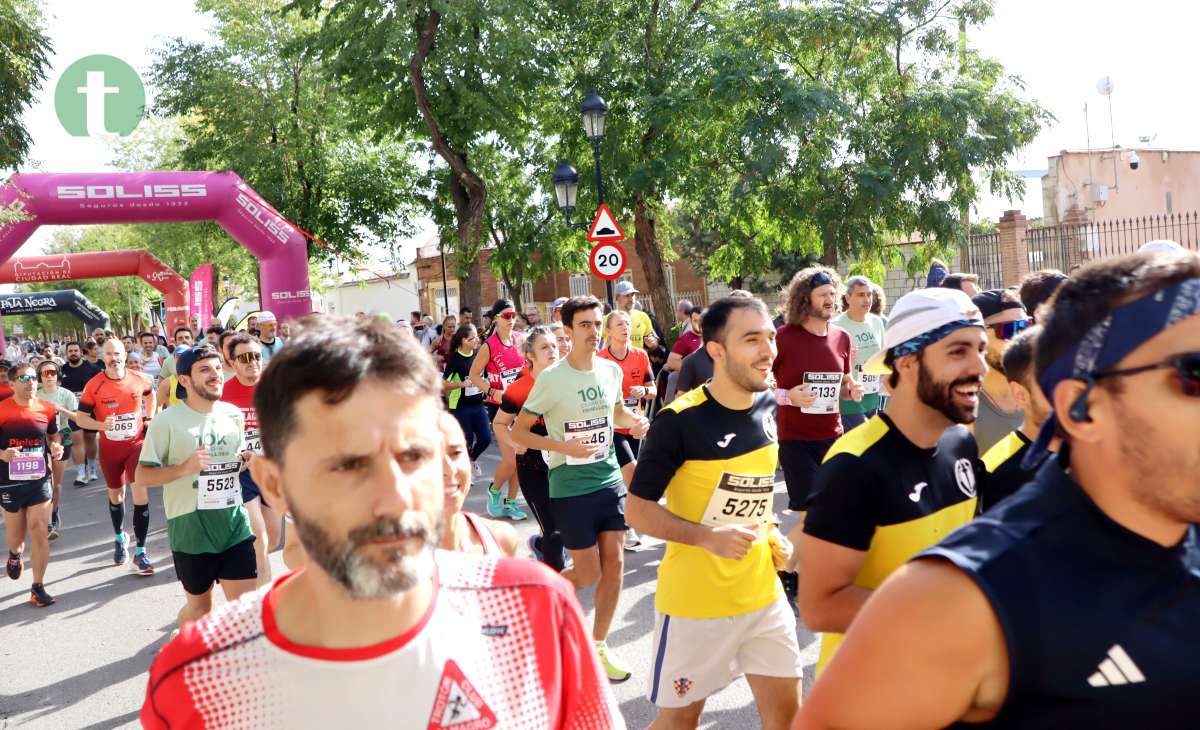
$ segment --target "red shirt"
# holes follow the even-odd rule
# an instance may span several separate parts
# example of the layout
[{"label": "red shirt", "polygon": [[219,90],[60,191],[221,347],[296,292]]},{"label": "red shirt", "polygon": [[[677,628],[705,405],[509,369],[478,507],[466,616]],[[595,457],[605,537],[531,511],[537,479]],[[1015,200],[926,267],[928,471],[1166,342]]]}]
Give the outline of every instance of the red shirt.
[{"label": "red shirt", "polygon": [[[615,363],[621,368],[623,376],[622,395],[626,407],[635,412],[641,413],[640,400],[630,398],[629,394],[632,387],[637,386],[644,386],[652,381],[651,367],[647,353],[642,349],[627,345],[627,350],[624,359],[617,359],[606,346],[597,355]],[[628,435],[630,429],[616,428],[617,433]]]},{"label": "red shirt", "polygon": [[688,331],[678,337],[672,348],[672,353],[678,354],[682,357],[685,357],[699,348],[702,343],[702,338],[696,333],[692,331]]},{"label": "red shirt", "polygon": [[21,464],[0,462],[0,483],[7,485],[46,481],[47,469],[48,435],[57,434],[57,409],[52,403],[34,398],[27,406],[22,406],[10,397],[0,402],[0,449],[17,448],[22,450]]},{"label": "red shirt", "polygon": [[[799,326],[785,325],[778,330],[776,342],[778,353],[773,366],[778,388],[786,390],[806,382],[824,393],[818,405],[824,405],[832,412],[820,413],[806,413],[800,408],[790,405],[779,405],[777,416],[779,441],[815,441],[832,439],[842,434],[843,430],[838,405],[838,393],[840,389],[840,375],[849,373],[852,363],[852,338],[847,331],[830,324],[826,336],[818,336]],[[831,387],[834,391],[829,399]]]},{"label": "red shirt", "polygon": [[257,415],[253,400],[256,385],[243,385],[236,376],[224,383],[221,399],[241,409],[244,416],[244,426],[247,443],[247,450],[258,452],[261,448],[254,448],[260,445]]},{"label": "red shirt", "polygon": [[[88,381],[79,400],[79,410],[102,422],[110,415],[118,416],[117,432],[126,438],[113,439],[108,431],[101,431],[101,438],[105,441],[125,441],[141,439],[144,426],[142,408],[144,399],[151,394],[151,387],[148,379],[128,369],[121,380],[112,379],[105,372],[101,372]],[[124,427],[121,422],[132,422]]]}]

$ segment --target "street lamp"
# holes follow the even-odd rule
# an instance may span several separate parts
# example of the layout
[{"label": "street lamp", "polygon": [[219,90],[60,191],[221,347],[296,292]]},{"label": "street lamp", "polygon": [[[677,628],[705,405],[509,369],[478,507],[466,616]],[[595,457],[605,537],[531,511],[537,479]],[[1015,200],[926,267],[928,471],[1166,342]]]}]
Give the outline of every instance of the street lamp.
[{"label": "street lamp", "polygon": [[[595,176],[598,204],[604,204],[605,200],[601,164],[601,143],[604,137],[608,106],[593,88],[587,95],[581,107],[581,113],[586,139],[592,144]],[[558,205],[568,226],[579,229],[584,226],[573,223],[571,219],[576,209],[579,176],[576,170],[565,160],[561,160],[552,177]],[[611,280],[606,280],[607,297],[610,308],[614,306],[613,289]]]}]

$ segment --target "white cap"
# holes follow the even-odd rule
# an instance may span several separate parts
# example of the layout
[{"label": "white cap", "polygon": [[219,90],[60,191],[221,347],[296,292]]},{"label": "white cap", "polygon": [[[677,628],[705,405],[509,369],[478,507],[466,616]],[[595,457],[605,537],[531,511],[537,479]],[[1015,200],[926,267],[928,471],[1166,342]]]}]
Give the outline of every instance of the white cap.
[{"label": "white cap", "polygon": [[1180,244],[1172,240],[1162,239],[1148,241],[1140,247],[1138,253],[1174,253],[1181,252],[1185,250]]},{"label": "white cap", "polygon": [[904,295],[892,306],[884,338],[883,348],[864,364],[863,372],[872,375],[885,375],[892,371],[884,362],[887,352],[901,344],[955,322],[967,321],[969,326],[986,327],[979,309],[965,293],[959,290],[942,288],[930,288],[917,290]]},{"label": "white cap", "polygon": [[625,280],[618,283],[615,289],[616,295],[621,296],[638,293],[640,293],[634,285],[632,281]]},{"label": "white cap", "polygon": [[258,324],[273,323],[277,321],[275,315],[269,311],[262,311],[257,314],[257,320]]}]

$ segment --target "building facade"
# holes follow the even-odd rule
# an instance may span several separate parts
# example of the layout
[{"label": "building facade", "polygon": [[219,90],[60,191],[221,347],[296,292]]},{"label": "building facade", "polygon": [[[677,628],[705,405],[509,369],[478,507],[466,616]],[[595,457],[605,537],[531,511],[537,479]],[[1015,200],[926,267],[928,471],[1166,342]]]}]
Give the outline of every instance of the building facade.
[{"label": "building facade", "polygon": [[[1200,210],[1200,151],[1145,148],[1112,148],[1089,151],[1064,151],[1048,159],[1048,169],[1042,180],[1044,224],[1048,226],[1066,222],[1068,210],[1077,205],[1083,211],[1088,222],[1098,223],[1144,216],[1167,215]],[[1130,167],[1136,153],[1137,169]]]}]

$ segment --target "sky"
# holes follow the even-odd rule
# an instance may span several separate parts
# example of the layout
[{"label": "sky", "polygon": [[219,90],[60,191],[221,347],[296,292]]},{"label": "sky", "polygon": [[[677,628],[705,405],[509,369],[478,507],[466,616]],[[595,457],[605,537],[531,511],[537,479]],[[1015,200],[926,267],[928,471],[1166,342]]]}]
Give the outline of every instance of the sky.
[{"label": "sky", "polygon": [[[1039,172],[1047,168],[1046,158],[1063,149],[1084,149],[1088,145],[1083,106],[1088,105],[1092,147],[1109,146],[1114,136],[1118,146],[1136,146],[1141,135],[1154,138],[1149,146],[1176,149],[1200,149],[1200,126],[1194,122],[1200,109],[1200,97],[1190,85],[1191,49],[1200,12],[1181,0],[997,0],[995,16],[983,27],[969,32],[970,43],[1023,79],[1028,93],[1056,117],[1032,144],[1015,155],[1009,169]],[[210,21],[187,0],[45,0],[48,30],[55,49],[52,68],[36,104],[24,117],[34,141],[30,163],[24,169],[62,172],[112,169],[108,150],[100,139],[71,137],[62,129],[53,110],[54,87],[62,71],[75,60],[98,52],[118,56],[135,67],[145,78],[155,50],[176,35],[194,41],[207,39]],[[1041,216],[1041,183],[1036,175],[1027,179],[1024,200],[984,199],[978,202],[972,218],[996,220],[1006,208],[1021,209],[1030,219]],[[1113,78],[1113,123],[1110,128],[1108,99],[1096,92],[1096,81],[1105,76]],[[27,254],[45,243],[49,232],[43,228],[31,241]],[[430,236],[428,228],[406,246],[411,251]]]}]

